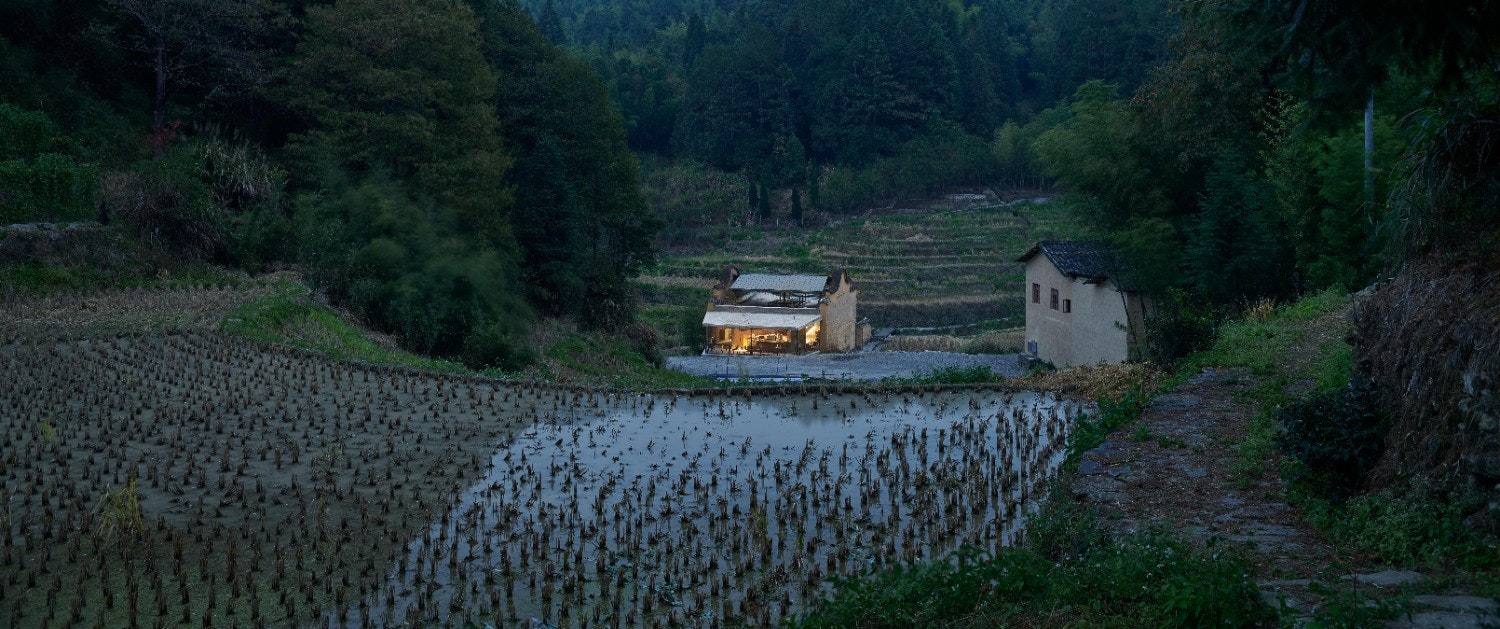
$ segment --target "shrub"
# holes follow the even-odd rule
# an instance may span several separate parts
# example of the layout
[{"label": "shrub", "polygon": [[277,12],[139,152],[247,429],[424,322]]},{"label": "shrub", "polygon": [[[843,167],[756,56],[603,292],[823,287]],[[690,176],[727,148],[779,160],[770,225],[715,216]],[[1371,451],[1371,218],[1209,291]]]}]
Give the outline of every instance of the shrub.
[{"label": "shrub", "polygon": [[1483,506],[1481,501],[1416,501],[1384,492],[1355,497],[1339,505],[1312,499],[1306,506],[1309,518],[1335,542],[1375,556],[1383,563],[1411,568],[1452,560],[1469,569],[1494,570],[1500,567],[1500,553],[1496,552],[1494,539],[1487,540],[1464,524],[1465,514]]},{"label": "shrub", "polygon": [[22,109],[8,104],[0,104],[0,224],[91,219],[95,217],[99,172],[95,165],[77,163],[72,157],[51,151],[57,143],[56,128],[45,114]]},{"label": "shrub", "polygon": [[926,373],[916,375],[908,379],[895,379],[896,382],[908,382],[914,384],[976,384],[993,383],[1000,379],[999,375],[995,374],[990,367],[983,365],[964,368],[960,367],[940,367]]},{"label": "shrub", "polygon": [[106,206],[111,214],[136,230],[146,244],[188,256],[215,258],[228,249],[228,226],[222,213],[214,206],[211,187],[203,178],[201,164],[190,149],[179,147],[159,158],[140,163],[135,170],[107,172],[103,177],[102,186]]},{"label": "shrub", "polygon": [[1145,360],[1169,367],[1191,353],[1206,349],[1214,343],[1223,315],[1207,300],[1187,291],[1173,288],[1157,298],[1153,307],[1148,313],[1145,320]]},{"label": "shrub", "polygon": [[979,184],[994,176],[995,163],[984,140],[967,134],[949,125],[938,125],[903,144],[894,155],[878,159],[862,167],[843,166],[832,168],[820,185],[820,208],[835,213],[849,213],[867,208],[879,201],[908,197],[927,197],[946,186]]},{"label": "shrub", "polygon": [[1315,494],[1341,502],[1354,494],[1364,475],[1378,459],[1383,448],[1387,426],[1377,411],[1374,387],[1367,379],[1356,379],[1341,390],[1315,395],[1308,399],[1288,406],[1279,413],[1278,419],[1285,431],[1277,442],[1300,466],[1292,479]]},{"label": "shrub", "polygon": [[1094,416],[1085,415],[1079,419],[1073,430],[1068,436],[1068,453],[1065,465],[1070,468],[1076,467],[1082,453],[1097,446],[1104,441],[1108,434],[1137,420],[1144,412],[1151,399],[1151,395],[1143,384],[1138,381],[1133,383],[1123,392],[1115,396],[1104,395],[1096,401],[1098,411]]},{"label": "shrub", "polygon": [[684,308],[678,314],[677,327],[681,344],[686,347],[693,353],[698,353],[703,350],[706,342],[705,334],[702,322],[703,316],[697,309]]},{"label": "shrub", "polygon": [[940,335],[893,335],[884,342],[883,348],[890,351],[920,352],[925,351],[958,352],[963,348],[963,342],[955,337]]},{"label": "shrub", "polygon": [[971,354],[1000,354],[1019,353],[1025,341],[1024,328],[987,332],[971,339],[964,345],[961,351]]},{"label": "shrub", "polygon": [[102,180],[102,191],[107,209],[136,230],[147,244],[163,247],[181,255],[239,262],[253,268],[288,254],[291,228],[281,199],[286,175],[270,164],[265,157],[248,144],[209,137],[178,145],[161,157],[139,163],[131,170],[106,173]]}]

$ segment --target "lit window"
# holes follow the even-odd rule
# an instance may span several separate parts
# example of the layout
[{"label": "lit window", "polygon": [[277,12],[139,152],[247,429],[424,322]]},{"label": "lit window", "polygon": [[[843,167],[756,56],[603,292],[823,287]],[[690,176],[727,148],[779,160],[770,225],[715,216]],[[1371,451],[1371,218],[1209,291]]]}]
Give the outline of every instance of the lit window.
[{"label": "lit window", "polygon": [[1050,289],[1050,300],[1049,305],[1050,309],[1057,310],[1059,309],[1059,293],[1057,289],[1053,288],[1054,289]]}]

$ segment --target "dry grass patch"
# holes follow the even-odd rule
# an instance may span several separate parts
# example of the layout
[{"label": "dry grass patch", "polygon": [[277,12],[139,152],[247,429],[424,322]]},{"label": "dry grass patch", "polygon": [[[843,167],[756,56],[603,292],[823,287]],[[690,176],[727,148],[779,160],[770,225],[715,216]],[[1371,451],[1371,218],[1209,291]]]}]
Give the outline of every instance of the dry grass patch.
[{"label": "dry grass patch", "polygon": [[1166,374],[1154,365],[1147,363],[1125,363],[1121,364],[1073,367],[1051,372],[1041,372],[1024,376],[1016,380],[1027,388],[1067,393],[1088,399],[1108,398],[1118,398],[1138,385],[1143,393],[1150,394],[1158,390],[1166,379]]},{"label": "dry grass patch", "polygon": [[1025,327],[1018,327],[1009,329],[986,332],[969,339],[964,350],[969,353],[996,353],[1019,353],[1025,342]]},{"label": "dry grass patch", "polygon": [[1018,353],[1024,342],[1024,328],[1013,328],[1004,330],[993,331],[967,337],[948,335],[903,335],[893,336],[884,343],[882,348],[889,351],[935,351],[980,354],[997,354]]}]

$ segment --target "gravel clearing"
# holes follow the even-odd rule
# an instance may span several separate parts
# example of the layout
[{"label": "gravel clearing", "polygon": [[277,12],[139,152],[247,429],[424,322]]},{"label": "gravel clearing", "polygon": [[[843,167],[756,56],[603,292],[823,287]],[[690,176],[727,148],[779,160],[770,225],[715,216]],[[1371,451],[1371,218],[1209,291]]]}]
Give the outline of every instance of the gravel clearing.
[{"label": "gravel clearing", "polygon": [[1024,372],[1019,354],[980,355],[929,351],[919,352],[870,351],[846,354],[819,354],[800,356],[742,356],[704,355],[668,357],[668,367],[693,375],[713,377],[717,376],[767,378],[794,377],[873,381],[891,377],[911,377],[942,368],[967,368],[987,366],[996,374],[1011,377],[1021,376]]}]

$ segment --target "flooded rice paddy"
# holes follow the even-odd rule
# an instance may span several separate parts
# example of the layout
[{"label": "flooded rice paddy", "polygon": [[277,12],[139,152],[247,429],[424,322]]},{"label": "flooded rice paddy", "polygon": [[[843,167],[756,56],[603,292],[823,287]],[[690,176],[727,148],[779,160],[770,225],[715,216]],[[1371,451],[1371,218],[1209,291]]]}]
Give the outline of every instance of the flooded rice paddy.
[{"label": "flooded rice paddy", "polygon": [[387,582],[346,614],[346,620],[387,624],[449,618],[451,612],[514,623],[563,626],[718,625],[727,618],[765,626],[796,614],[825,588],[826,578],[895,562],[937,558],[965,544],[991,548],[1010,543],[1019,531],[1020,516],[1063,457],[1063,438],[1081,408],[1077,403],[1032,393],[874,393],[862,395],[796,394],[768,396],[611,396],[595,393],[547,408],[540,423],[509,440],[492,458],[485,477],[464,492],[446,516],[409,545]]},{"label": "flooded rice paddy", "polygon": [[797,615],[832,575],[944,554],[966,543],[992,547],[1012,541],[1029,502],[1062,457],[1062,442],[1080,405],[1031,392],[902,390],[837,393],[817,388],[690,395],[612,394],[361,365],[268,347],[212,333],[119,335],[82,339],[18,338],[0,349],[0,479],[0,627],[106,626],[528,626],[763,625]]}]

